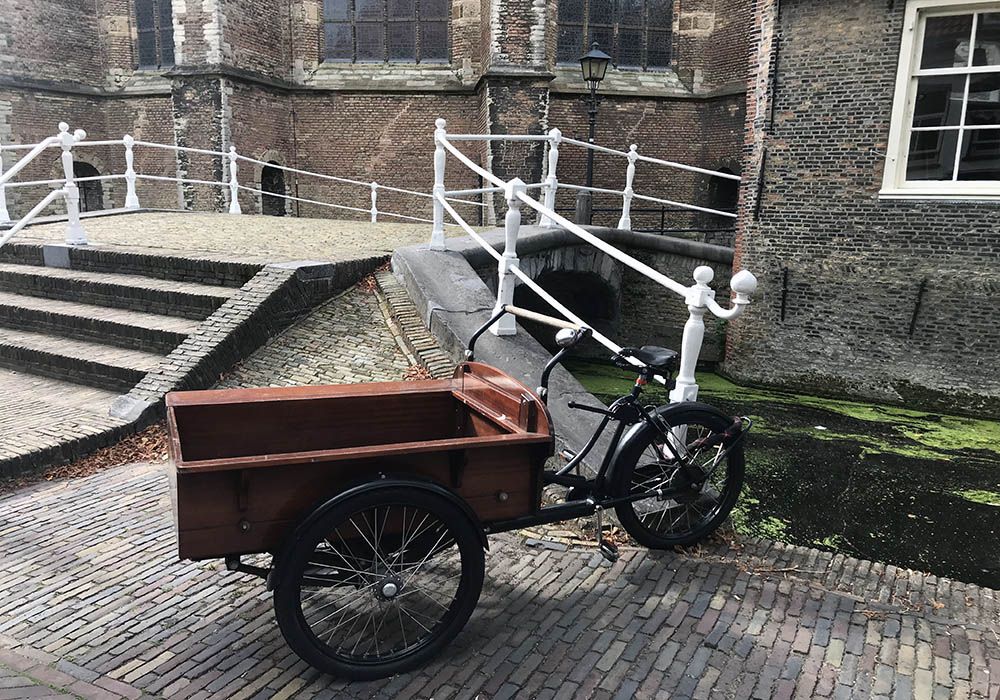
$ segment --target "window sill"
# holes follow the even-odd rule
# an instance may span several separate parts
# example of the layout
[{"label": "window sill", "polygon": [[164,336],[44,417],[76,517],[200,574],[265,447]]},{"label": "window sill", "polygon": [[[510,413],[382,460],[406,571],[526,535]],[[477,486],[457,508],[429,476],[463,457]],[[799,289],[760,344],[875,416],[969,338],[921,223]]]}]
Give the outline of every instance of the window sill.
[{"label": "window sill", "polygon": [[944,192],[904,190],[899,189],[891,190],[883,189],[878,194],[878,200],[905,200],[928,201],[962,201],[985,202],[1000,202],[1000,187],[994,193],[982,192]]},{"label": "window sill", "polygon": [[309,87],[350,91],[435,91],[468,89],[469,85],[464,82],[460,72],[447,63],[355,63],[328,61],[321,64],[303,79],[302,84]]},{"label": "window sill", "polygon": [[[599,89],[600,95],[636,96],[691,97],[692,93],[682,83],[674,71],[668,70],[649,71],[631,70],[609,70]],[[585,94],[590,91],[582,78],[579,66],[557,65],[554,71],[555,77],[551,84],[551,91],[572,94]]]}]

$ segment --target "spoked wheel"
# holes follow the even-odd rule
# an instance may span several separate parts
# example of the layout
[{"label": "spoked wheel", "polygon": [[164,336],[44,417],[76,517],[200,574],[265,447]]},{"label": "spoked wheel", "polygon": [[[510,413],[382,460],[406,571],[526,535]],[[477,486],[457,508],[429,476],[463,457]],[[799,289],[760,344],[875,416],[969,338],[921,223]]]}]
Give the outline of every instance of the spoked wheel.
[{"label": "spoked wheel", "polygon": [[346,498],[309,526],[280,561],[274,602],[278,624],[291,649],[314,667],[351,680],[370,680],[408,671],[425,663],[459,633],[476,606],[484,578],[484,554],[476,526],[461,508],[443,496],[413,487],[385,486]]},{"label": "spoked wheel", "polygon": [[724,521],[736,503],[744,477],[744,458],[742,442],[731,447],[722,441],[722,434],[732,425],[733,419],[708,406],[693,404],[679,408],[658,409],[661,431],[644,425],[616,464],[613,493],[617,496],[660,490],[663,494],[616,506],[616,512],[622,525],[633,538],[645,546],[658,549],[690,545],[708,536]]}]

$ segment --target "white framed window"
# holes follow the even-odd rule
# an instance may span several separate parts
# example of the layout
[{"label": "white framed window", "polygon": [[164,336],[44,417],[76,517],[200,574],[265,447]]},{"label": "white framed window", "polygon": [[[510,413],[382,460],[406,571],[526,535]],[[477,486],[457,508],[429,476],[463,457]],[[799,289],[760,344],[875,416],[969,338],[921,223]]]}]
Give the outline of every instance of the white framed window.
[{"label": "white framed window", "polygon": [[907,3],[881,197],[889,198],[1000,199],[1000,1],[940,0],[911,0]]}]

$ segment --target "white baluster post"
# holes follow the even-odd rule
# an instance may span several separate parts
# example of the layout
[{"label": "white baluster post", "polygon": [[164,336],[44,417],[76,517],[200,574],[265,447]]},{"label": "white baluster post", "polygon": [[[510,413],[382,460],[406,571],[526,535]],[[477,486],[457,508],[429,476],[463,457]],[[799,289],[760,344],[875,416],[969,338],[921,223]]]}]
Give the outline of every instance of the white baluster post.
[{"label": "white baluster post", "polygon": [[134,143],[134,139],[131,135],[127,134],[123,137],[123,144],[125,148],[125,162],[126,166],[125,173],[126,188],[125,208],[130,209],[137,209],[140,205],[137,197],[136,186],[136,173],[134,169],[134,155],[133,151]]},{"label": "white baluster post", "polygon": [[628,156],[628,164],[626,174],[626,183],[623,192],[623,205],[622,214],[617,227],[618,229],[627,230],[631,230],[630,206],[634,195],[633,185],[635,173],[635,165],[638,154],[636,144],[631,144]]},{"label": "white baluster post", "polygon": [[229,185],[230,195],[229,214],[241,214],[241,208],[238,199],[239,186],[238,181],[238,173],[237,154],[235,146],[230,146],[228,159],[229,163]]},{"label": "white baluster post", "polygon": [[88,245],[87,237],[80,221],[79,190],[74,178],[72,148],[74,144],[86,138],[86,131],[77,128],[71,135],[68,131],[68,124],[62,121],[59,125],[59,141],[62,149],[61,160],[65,178],[64,191],[68,222],[67,226],[66,241],[67,245]]},{"label": "white baluster post", "polygon": [[[554,128],[549,131],[548,169],[545,184],[543,205],[550,210],[554,210],[558,186],[557,169],[559,154],[559,145],[561,138],[561,132],[558,128]],[[555,227],[556,223],[546,215],[542,215],[539,225],[543,227]]]},{"label": "white baluster post", "polygon": [[708,300],[714,300],[715,292],[707,286],[714,276],[713,270],[706,266],[698,266],[693,273],[695,284],[688,288],[686,300],[690,316],[683,329],[680,353],[680,363],[674,389],[669,394],[671,404],[697,400],[698,386],[695,377],[695,372],[705,332],[704,320]]},{"label": "white baluster post", "polygon": [[[516,278],[510,268],[518,264],[516,248],[519,229],[521,221],[521,202],[517,195],[526,191],[526,185],[521,179],[515,178],[506,184],[505,195],[508,207],[505,219],[505,247],[503,255],[498,264],[498,292],[494,313],[498,313],[502,307],[513,303],[513,296],[516,283]],[[516,334],[516,318],[508,314],[499,319],[490,329],[493,334],[499,336]]]},{"label": "white baluster post", "polygon": [[377,207],[377,193],[378,183],[374,181],[370,182],[371,194],[371,206],[370,211],[371,219],[371,223],[377,223],[378,210]]},{"label": "white baluster post", "polygon": [[446,126],[446,119],[438,118],[435,123],[434,141],[435,145],[434,160],[434,182],[432,192],[434,196],[433,203],[433,215],[432,232],[430,246],[430,250],[442,251],[446,250],[444,230],[444,209],[438,197],[443,197],[445,192],[445,173],[446,153],[443,144],[443,139],[447,137]]},{"label": "white baluster post", "polygon": [[[5,223],[10,221],[9,213],[7,208],[6,195],[6,187],[4,184],[0,184],[0,223]],[[3,152],[0,150],[0,177],[3,173]]]}]

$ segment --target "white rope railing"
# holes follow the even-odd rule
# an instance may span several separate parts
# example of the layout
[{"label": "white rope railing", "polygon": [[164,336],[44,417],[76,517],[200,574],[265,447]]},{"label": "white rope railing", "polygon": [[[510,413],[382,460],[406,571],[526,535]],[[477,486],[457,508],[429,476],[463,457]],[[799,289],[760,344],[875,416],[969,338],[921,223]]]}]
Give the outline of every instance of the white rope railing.
[{"label": "white rope railing", "polygon": [[[521,220],[521,207],[525,205],[537,212],[544,225],[560,227],[624,265],[681,297],[689,310],[689,317],[683,329],[680,366],[670,397],[672,402],[691,401],[697,399],[698,387],[695,372],[705,332],[704,315],[709,312],[722,319],[732,319],[744,312],[757,285],[756,279],[749,271],[743,270],[733,275],[729,285],[734,295],[731,308],[724,308],[715,299],[715,293],[708,285],[715,273],[709,266],[700,266],[694,270],[694,285],[684,285],[603,240],[590,231],[560,215],[554,210],[554,191],[558,185],[570,189],[623,195],[622,221],[628,221],[628,207],[633,197],[668,204],[679,208],[732,217],[736,214],[660,198],[634,194],[632,187],[636,161],[642,160],[635,145],[625,152],[562,137],[556,128],[549,133],[548,173],[544,183],[529,185],[518,178],[505,181],[480,166],[449,142],[476,140],[476,135],[463,134],[453,137],[446,132],[446,121],[438,118],[434,134],[435,150],[434,220],[431,241],[431,250],[446,250],[443,232],[445,212],[479,245],[498,261],[497,295],[494,313],[513,303],[514,286],[520,281],[569,321],[582,327],[590,325],[521,270],[517,255],[517,243]],[[504,221],[504,248],[502,254],[471,228],[447,200],[444,185],[446,154],[451,155],[493,187],[479,189],[504,193],[507,209]],[[625,187],[622,191],[575,185],[559,185],[555,173],[560,141],[622,156],[628,159]],[[739,180],[737,176],[658,159],[645,160],[687,171]],[[490,329],[496,335],[511,335],[517,333],[516,320],[509,314],[501,317]],[[608,337],[591,328],[595,340],[614,352],[619,352],[622,348]],[[539,186],[543,188],[543,202],[537,201],[526,192]],[[540,140],[531,136],[508,138],[513,141]],[[496,136],[484,135],[481,140],[499,140]]]},{"label": "white rope railing", "polygon": [[[0,144],[0,153],[29,150],[5,172],[0,158],[0,224],[10,223],[6,193],[7,189],[51,186],[66,199],[68,224],[67,240],[71,239],[76,243],[87,243],[79,217],[79,183],[126,180],[125,209],[140,208],[137,186],[139,181],[173,183],[179,186],[203,186],[228,189],[228,211],[233,214],[241,214],[239,192],[291,202],[302,203],[333,210],[366,214],[372,223],[377,223],[380,217],[419,223],[433,223],[432,219],[406,213],[378,210],[380,193],[393,193],[433,201],[433,194],[373,181],[365,181],[295,168],[239,154],[234,145],[225,151],[153,142],[137,139],[127,134],[118,139],[88,140],[81,129],[69,135],[67,124],[62,123],[59,134],[35,144]],[[324,201],[314,198],[269,191],[240,183],[239,162],[272,168],[301,177],[367,189],[370,206],[364,207]],[[223,176],[218,180],[196,177],[136,172],[133,154],[136,147],[209,157],[221,161]],[[72,150],[85,147],[124,147],[125,173],[78,177],[73,172]],[[46,150],[58,147],[63,149],[63,177],[13,182],[14,177]],[[449,194],[446,200],[453,204],[481,209],[487,207],[487,203]],[[17,222],[18,231],[33,220],[41,210],[35,207]],[[46,206],[59,197],[45,195]],[[9,228],[3,235],[5,242],[12,235]],[[468,195],[484,194],[469,190]]]}]

